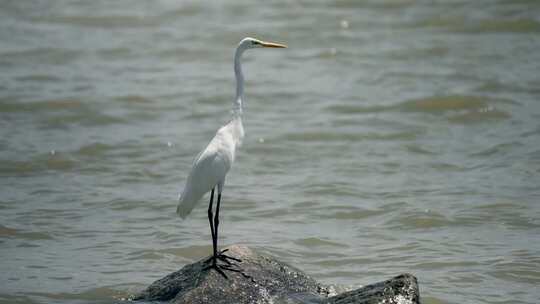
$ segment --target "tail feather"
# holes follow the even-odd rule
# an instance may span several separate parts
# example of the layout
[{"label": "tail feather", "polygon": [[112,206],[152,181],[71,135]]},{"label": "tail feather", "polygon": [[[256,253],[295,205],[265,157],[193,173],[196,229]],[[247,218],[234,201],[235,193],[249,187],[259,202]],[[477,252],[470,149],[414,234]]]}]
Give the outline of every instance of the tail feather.
[{"label": "tail feather", "polygon": [[192,201],[188,201],[180,199],[180,201],[177,207],[176,213],[183,219],[185,219],[191,212],[194,208],[196,204],[196,201],[190,200]]},{"label": "tail feather", "polygon": [[200,200],[204,194],[203,192],[202,194],[196,193],[192,193],[191,191],[187,191],[187,193],[185,192],[180,195],[179,199],[179,203],[176,211],[179,216],[183,219],[184,219],[189,215],[196,205]]}]

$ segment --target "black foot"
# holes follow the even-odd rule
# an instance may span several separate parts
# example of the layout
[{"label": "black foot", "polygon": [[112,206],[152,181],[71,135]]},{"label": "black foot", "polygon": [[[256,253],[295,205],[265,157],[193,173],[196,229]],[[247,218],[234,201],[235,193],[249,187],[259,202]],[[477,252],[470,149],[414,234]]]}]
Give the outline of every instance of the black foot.
[{"label": "black foot", "polygon": [[[220,251],[215,258],[223,262],[224,262],[228,265],[236,265],[230,261],[229,260],[240,263],[242,262],[241,259],[235,258],[225,254],[223,253],[229,250],[227,249],[223,249],[225,250]],[[205,263],[206,264],[213,261],[214,260],[214,256],[211,256],[202,263]]]},{"label": "black foot", "polygon": [[240,269],[231,268],[233,267],[231,266],[236,266],[236,264],[226,265],[220,265],[214,262],[216,261],[212,259],[212,263],[210,265],[206,266],[201,270],[205,271],[211,269],[215,270],[226,279],[228,279],[228,277],[225,273],[224,271],[229,271],[241,274],[241,275],[247,279],[249,279],[254,283],[256,283],[254,279],[250,276],[245,273]]}]

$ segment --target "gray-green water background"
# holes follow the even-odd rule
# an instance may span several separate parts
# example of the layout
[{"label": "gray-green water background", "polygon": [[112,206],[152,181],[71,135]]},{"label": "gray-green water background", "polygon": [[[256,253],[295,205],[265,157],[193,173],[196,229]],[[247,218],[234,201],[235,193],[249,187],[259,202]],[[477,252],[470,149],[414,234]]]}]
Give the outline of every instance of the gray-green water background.
[{"label": "gray-green water background", "polygon": [[206,145],[218,127],[227,121],[234,92],[232,61],[234,46],[247,35],[289,44],[287,50],[256,50],[245,53],[244,68],[246,76],[245,141],[227,181],[221,213],[221,244],[244,243],[301,268],[319,280],[346,288],[382,280],[406,271],[418,276],[424,303],[538,303],[540,278],[540,1],[424,1],[402,0],[347,1],[127,1],[65,1],[1,1],[0,11],[0,303],[111,303],[210,252],[210,235],[206,217],[206,198],[185,222],[175,216],[176,199],[196,154]]}]

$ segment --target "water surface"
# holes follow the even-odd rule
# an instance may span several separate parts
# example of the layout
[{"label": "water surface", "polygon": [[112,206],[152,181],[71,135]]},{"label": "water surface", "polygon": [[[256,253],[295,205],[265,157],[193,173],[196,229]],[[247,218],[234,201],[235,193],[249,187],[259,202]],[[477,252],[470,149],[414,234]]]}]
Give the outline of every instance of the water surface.
[{"label": "water surface", "polygon": [[244,243],[305,270],[318,280],[351,289],[409,271],[419,278],[423,303],[538,303],[540,278],[540,122],[540,2],[536,1],[303,1],[279,1],[267,4],[244,1],[220,1],[209,4],[187,1],[66,1],[3,1],[0,5],[0,139],[0,303],[114,303],[175,269],[209,254],[211,246],[204,202],[184,222],[175,216],[176,201],[196,153],[206,145],[218,127],[227,122],[234,92],[232,57],[235,45],[246,35],[289,44],[287,50],[254,50],[245,54],[246,94],[244,123],[247,137],[227,180],[221,213],[221,244]]}]

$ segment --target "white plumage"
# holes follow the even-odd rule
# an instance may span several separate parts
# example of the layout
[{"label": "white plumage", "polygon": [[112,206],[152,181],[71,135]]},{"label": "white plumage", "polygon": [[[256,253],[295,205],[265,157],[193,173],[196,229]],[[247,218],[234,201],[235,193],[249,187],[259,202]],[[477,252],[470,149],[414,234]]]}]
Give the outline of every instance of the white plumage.
[{"label": "white plumage", "polygon": [[218,194],[222,193],[226,175],[234,162],[236,150],[241,144],[244,133],[241,117],[242,113],[242,107],[244,80],[241,65],[241,57],[245,50],[252,48],[260,48],[264,47],[279,48],[287,47],[285,45],[261,41],[253,38],[247,37],[240,42],[234,54],[234,69],[236,80],[236,97],[233,103],[233,116],[230,122],[219,129],[214,137],[207,146],[197,157],[194,162],[183,191],[179,198],[179,203],[177,209],[178,215],[184,218],[191,212],[203,195],[218,186]]},{"label": "white plumage", "polygon": [[241,117],[237,115],[226,125],[219,129],[214,137],[203,151],[199,153],[194,162],[193,167],[188,177],[185,188],[180,197],[177,212],[180,217],[184,218],[190,213],[202,196],[218,185],[218,193],[221,193],[224,185],[225,177],[234,162],[236,150],[241,144],[244,133]]}]

